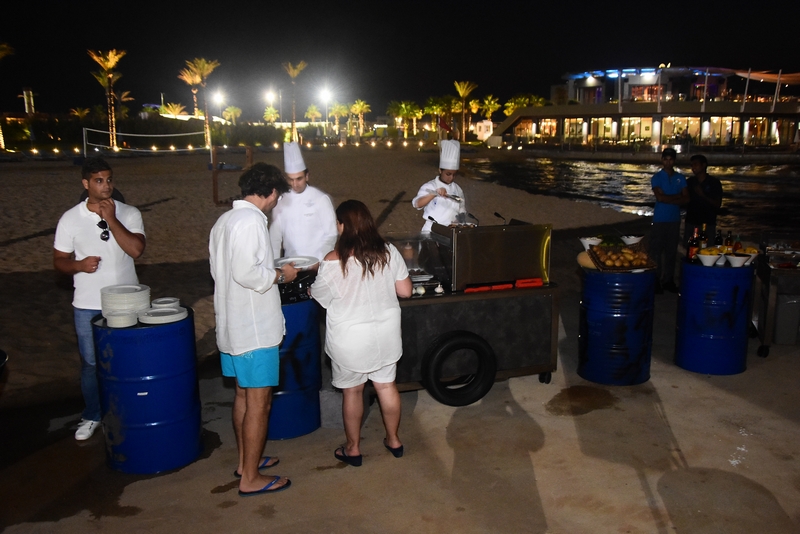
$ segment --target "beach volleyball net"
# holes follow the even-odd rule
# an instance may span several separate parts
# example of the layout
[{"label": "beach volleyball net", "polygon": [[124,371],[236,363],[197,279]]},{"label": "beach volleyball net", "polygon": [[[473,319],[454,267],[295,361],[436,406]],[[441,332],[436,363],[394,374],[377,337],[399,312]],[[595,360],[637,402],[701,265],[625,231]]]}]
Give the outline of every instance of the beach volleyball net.
[{"label": "beach volleyball net", "polygon": [[[195,132],[178,133],[166,134],[141,134],[117,132],[117,148],[113,151],[136,153],[149,153],[160,152],[179,153],[194,152],[205,149],[204,142],[204,131]],[[83,151],[85,157],[93,153],[112,150],[110,146],[110,135],[108,131],[88,128],[83,128]]]}]

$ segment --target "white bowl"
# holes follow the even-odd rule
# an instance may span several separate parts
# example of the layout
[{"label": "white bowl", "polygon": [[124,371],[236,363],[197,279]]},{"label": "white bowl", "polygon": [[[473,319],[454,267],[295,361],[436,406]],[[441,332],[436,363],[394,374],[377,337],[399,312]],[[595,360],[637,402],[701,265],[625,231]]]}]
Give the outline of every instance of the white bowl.
[{"label": "white bowl", "polygon": [[622,241],[627,245],[630,245],[638,243],[642,240],[644,236],[642,235],[627,235],[625,236],[621,236]]},{"label": "white bowl", "polygon": [[725,256],[728,263],[733,267],[742,267],[749,258],[749,253],[748,255],[744,255],[726,254]]},{"label": "white bowl", "polygon": [[598,237],[582,237],[579,238],[585,249],[585,250],[589,250],[592,245],[598,245],[602,243],[602,239]]},{"label": "white bowl", "polygon": [[746,260],[744,265],[748,265],[754,261],[755,261],[755,258],[760,254],[758,253],[752,253],[748,255],[750,255],[750,258]]},{"label": "white bowl", "polygon": [[704,266],[709,267],[713,266],[719,258],[719,254],[713,255],[702,255],[698,253],[696,256]]}]

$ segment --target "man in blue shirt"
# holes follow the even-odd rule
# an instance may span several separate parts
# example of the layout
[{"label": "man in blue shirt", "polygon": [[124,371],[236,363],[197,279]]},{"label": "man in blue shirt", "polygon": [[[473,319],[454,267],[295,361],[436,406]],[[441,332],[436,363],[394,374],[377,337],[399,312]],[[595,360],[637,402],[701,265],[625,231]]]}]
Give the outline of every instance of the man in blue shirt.
[{"label": "man in blue shirt", "polygon": [[675,264],[680,233],[681,214],[680,207],[688,203],[690,197],[688,191],[685,177],[674,169],[675,160],[677,155],[675,149],[667,148],[663,150],[661,159],[663,168],[652,177],[651,184],[656,200],[652,226],[648,249],[648,254],[657,264],[657,278],[656,293],[661,293],[665,290],[676,293],[678,289],[674,281]]}]

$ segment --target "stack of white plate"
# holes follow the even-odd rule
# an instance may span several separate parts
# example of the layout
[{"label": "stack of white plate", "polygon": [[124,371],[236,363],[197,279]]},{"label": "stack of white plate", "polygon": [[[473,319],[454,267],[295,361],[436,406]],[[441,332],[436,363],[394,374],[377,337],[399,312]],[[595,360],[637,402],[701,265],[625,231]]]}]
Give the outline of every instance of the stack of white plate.
[{"label": "stack of white plate", "polygon": [[163,298],[154,299],[151,304],[151,308],[176,308],[180,306],[180,302],[179,298],[173,297],[161,297]]},{"label": "stack of white plate", "polygon": [[108,286],[101,289],[101,304],[103,316],[107,318],[111,312],[136,312],[150,308],[150,287],[140,284],[129,284],[127,285],[120,285]]},{"label": "stack of white plate", "polygon": [[138,317],[137,312],[111,311],[113,312],[109,312],[104,316],[108,327],[115,328],[125,328],[133,326],[137,324]]},{"label": "stack of white plate", "polygon": [[180,321],[188,316],[188,311],[182,307],[170,307],[168,308],[151,308],[139,312],[138,317],[138,321],[145,324],[165,324]]}]

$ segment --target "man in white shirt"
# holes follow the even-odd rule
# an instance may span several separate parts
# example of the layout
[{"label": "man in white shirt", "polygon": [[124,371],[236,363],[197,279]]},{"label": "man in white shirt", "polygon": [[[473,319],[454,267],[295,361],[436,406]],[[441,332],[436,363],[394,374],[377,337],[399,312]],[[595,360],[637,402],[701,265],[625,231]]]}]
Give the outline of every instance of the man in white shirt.
[{"label": "man in white shirt", "polygon": [[276,458],[262,457],[266,439],[273,387],[279,383],[279,346],[285,333],[278,284],[294,280],[297,272],[292,263],[275,269],[266,214],[275,207],[280,196],[288,190],[288,185],[282,172],[276,167],[259,162],[243,173],[239,180],[243,200],[234,201],[232,209],[221,216],[211,230],[209,242],[210,271],[215,282],[214,301],[217,343],[220,353],[223,375],[236,379],[233,421],[239,454],[239,463],[234,475],[240,477],[239,496],[250,496],[280,491],[289,487],[291,483],[286,477],[261,475],[259,470],[272,467],[280,461]]},{"label": "man in white shirt", "polygon": [[270,215],[270,235],[272,242],[273,255],[276,259],[282,257],[309,256],[320,260],[334,248],[338,234],[334,208],[329,196],[317,188],[308,185],[309,173],[302,157],[298,143],[284,143],[284,168],[291,190],[288,194],[283,195]]},{"label": "man in white shirt", "polygon": [[81,388],[85,403],[82,419],[75,434],[75,440],[88,440],[99,426],[101,417],[99,387],[96,371],[95,350],[91,319],[101,313],[101,289],[106,286],[138,283],[133,261],[144,253],[146,242],[141,214],[137,208],[112,200],[113,188],[111,167],[102,158],[88,158],[82,168],[82,183],[87,192],[87,198],[63,214],[57,226],[54,244],[54,268],[62,273],[73,276],[74,290],[74,320],[81,358]]},{"label": "man in white shirt", "polygon": [[421,231],[429,233],[434,222],[447,227],[455,220],[458,214],[466,213],[465,198],[462,190],[454,181],[455,177],[460,166],[460,143],[456,140],[441,140],[440,145],[440,175],[434,179],[422,185],[412,202],[412,206],[417,209],[424,209],[422,217],[425,221]]}]

